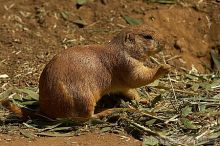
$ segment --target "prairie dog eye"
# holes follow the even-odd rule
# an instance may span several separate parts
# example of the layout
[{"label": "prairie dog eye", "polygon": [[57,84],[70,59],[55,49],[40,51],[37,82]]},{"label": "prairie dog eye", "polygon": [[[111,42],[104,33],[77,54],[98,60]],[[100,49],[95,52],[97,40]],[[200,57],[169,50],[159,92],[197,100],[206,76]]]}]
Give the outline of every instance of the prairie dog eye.
[{"label": "prairie dog eye", "polygon": [[149,40],[153,40],[153,37],[150,35],[143,35],[144,39]]}]

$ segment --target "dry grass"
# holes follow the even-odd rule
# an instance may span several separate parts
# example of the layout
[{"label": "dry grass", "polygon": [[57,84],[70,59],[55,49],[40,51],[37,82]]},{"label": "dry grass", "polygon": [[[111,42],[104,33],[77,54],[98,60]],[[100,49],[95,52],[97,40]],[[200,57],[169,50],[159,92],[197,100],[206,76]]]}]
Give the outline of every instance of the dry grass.
[{"label": "dry grass", "polygon": [[[99,129],[102,132],[108,132],[121,133],[126,132],[132,135],[136,138],[143,140],[143,145],[155,145],[159,144],[170,145],[190,145],[213,144],[218,141],[220,134],[219,118],[220,90],[220,77],[214,74],[197,74],[195,69],[181,74],[176,72],[169,75],[169,77],[162,78],[147,86],[139,89],[141,96],[148,99],[149,103],[145,104],[141,104],[134,101],[130,102],[120,101],[120,107],[136,108],[136,112],[116,112],[108,116],[101,120],[97,119],[92,119],[82,124],[73,121],[62,119],[53,122],[40,119],[31,119],[23,123],[18,119],[10,115],[6,112],[2,112],[3,115],[1,119],[1,132],[8,133],[19,132],[26,137],[33,139],[37,136],[66,136],[79,135],[85,132],[91,131]],[[11,88],[0,94],[1,98],[9,98],[18,105],[34,109],[38,106],[38,99],[37,89],[29,88],[23,89]]]}]

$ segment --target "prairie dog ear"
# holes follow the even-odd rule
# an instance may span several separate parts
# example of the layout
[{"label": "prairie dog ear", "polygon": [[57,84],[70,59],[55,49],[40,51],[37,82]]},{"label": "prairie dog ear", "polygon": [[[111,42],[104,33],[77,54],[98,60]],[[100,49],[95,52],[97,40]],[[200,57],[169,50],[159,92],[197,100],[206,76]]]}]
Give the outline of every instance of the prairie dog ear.
[{"label": "prairie dog ear", "polygon": [[125,36],[125,45],[130,45],[128,46],[134,45],[135,41],[135,37],[134,33],[127,33]]}]

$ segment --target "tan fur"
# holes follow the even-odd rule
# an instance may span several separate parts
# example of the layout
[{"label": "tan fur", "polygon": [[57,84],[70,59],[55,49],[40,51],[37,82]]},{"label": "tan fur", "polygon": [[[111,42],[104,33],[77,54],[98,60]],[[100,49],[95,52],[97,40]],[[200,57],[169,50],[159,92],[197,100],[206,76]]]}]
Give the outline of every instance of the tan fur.
[{"label": "tan fur", "polygon": [[100,117],[103,115],[101,114],[94,115],[94,111],[97,101],[99,101],[102,96],[111,93],[121,93],[131,100],[139,100],[138,94],[134,89],[148,84],[159,78],[160,76],[168,73],[170,69],[170,65],[163,65],[153,69],[144,66],[143,63],[146,58],[160,51],[164,44],[160,42],[160,38],[153,29],[149,29],[148,27],[140,26],[138,27],[133,27],[127,28],[114,37],[111,42],[106,45],[96,45],[78,46],[64,50],[59,54],[57,55],[47,64],[42,73],[39,82],[39,96],[40,112],[45,115],[51,118],[83,118]]},{"label": "tan fur", "polygon": [[18,116],[18,117],[23,119],[26,120],[28,119],[26,118],[30,117],[28,116],[35,117],[35,112],[33,112],[30,110],[23,108],[17,106],[16,104],[12,103],[11,102],[11,101],[7,99],[5,99],[1,100],[2,107],[3,106],[7,109],[8,109]]}]

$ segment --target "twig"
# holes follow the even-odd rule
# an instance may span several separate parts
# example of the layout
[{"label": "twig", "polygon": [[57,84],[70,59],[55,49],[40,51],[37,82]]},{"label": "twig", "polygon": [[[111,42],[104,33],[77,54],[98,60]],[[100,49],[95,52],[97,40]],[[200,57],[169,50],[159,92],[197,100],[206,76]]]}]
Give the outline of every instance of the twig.
[{"label": "twig", "polygon": [[170,122],[175,120],[179,115],[175,115],[169,119],[163,123],[168,124]]},{"label": "twig", "polygon": [[176,140],[170,138],[165,136],[166,135],[163,135],[160,133],[153,131],[152,130],[137,123],[136,123],[133,121],[126,119],[125,120],[127,121],[131,124],[137,128],[142,130],[146,132],[159,137],[163,139],[173,143],[174,144],[176,144],[181,145],[178,143],[176,143]]},{"label": "twig", "polygon": [[150,55],[150,59],[151,59],[156,63],[159,65],[162,64],[158,61],[157,60],[157,59],[151,56]]},{"label": "twig", "polygon": [[166,60],[169,61],[180,58],[182,56],[178,55],[176,55],[168,59]]},{"label": "twig", "polygon": [[201,134],[194,138],[197,140],[199,139],[208,133],[213,133],[215,131],[213,130],[208,130],[210,129],[207,130]]},{"label": "twig", "polygon": [[[178,103],[177,100],[176,94],[171,80],[170,74],[168,72],[168,77],[171,87],[174,97],[176,103]],[[172,101],[170,100],[171,103],[173,107],[176,111],[178,114],[179,112],[175,106],[174,105]],[[164,54],[162,51],[163,60],[166,65],[166,61],[164,55]]]},{"label": "twig", "polygon": [[198,95],[198,93],[194,93],[194,92],[187,91],[176,89],[174,90],[177,92],[179,92],[193,95]]},{"label": "twig", "polygon": [[142,112],[140,113],[144,115],[144,116],[148,116],[148,117],[156,119],[162,122],[165,122],[165,120],[155,116]]}]

